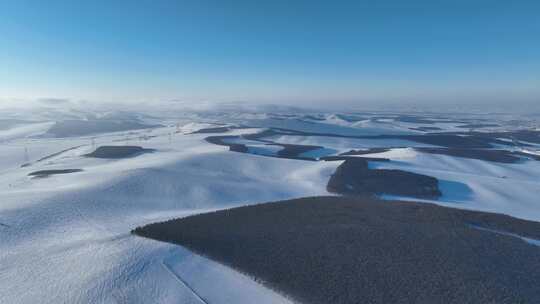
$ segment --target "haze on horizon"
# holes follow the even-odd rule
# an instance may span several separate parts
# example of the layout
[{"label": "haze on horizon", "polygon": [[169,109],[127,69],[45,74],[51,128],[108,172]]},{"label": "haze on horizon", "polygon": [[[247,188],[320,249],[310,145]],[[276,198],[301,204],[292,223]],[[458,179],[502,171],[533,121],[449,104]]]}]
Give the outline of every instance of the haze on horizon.
[{"label": "haze on horizon", "polygon": [[196,103],[203,101],[273,103],[296,105],[422,104],[431,105],[459,104],[500,105],[537,105],[540,101],[540,1],[407,1],[293,1],[185,1],[78,1],[54,0],[45,2],[34,0],[23,1],[7,0],[0,3],[0,67],[0,103],[22,103],[43,98],[98,101],[137,102],[180,100]]}]

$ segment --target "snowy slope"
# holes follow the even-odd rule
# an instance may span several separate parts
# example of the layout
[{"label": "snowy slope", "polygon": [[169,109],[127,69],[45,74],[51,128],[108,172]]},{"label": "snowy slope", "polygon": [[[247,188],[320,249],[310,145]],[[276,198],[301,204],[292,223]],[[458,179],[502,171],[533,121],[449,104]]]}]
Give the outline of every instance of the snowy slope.
[{"label": "snowy slope", "polygon": [[[408,134],[415,124],[367,120],[348,122],[334,115],[323,115],[324,121],[304,121],[293,115],[290,119],[278,119],[269,114],[253,113],[185,113],[177,120],[171,112],[160,124],[170,126],[148,130],[97,134],[92,136],[67,138],[48,138],[41,136],[51,126],[49,122],[18,126],[0,131],[0,287],[0,303],[64,303],[213,303],[275,303],[290,302],[283,296],[267,289],[250,278],[202,257],[195,255],[181,247],[132,236],[129,231],[139,225],[224,208],[304,196],[327,194],[325,190],[328,179],[340,162],[316,162],[264,157],[276,154],[281,147],[264,145],[255,141],[251,142],[250,150],[261,155],[229,152],[227,147],[210,144],[203,139],[210,134],[188,134],[201,128],[216,127],[215,123],[287,128],[301,131],[353,135]],[[514,164],[504,164],[433,154],[424,154],[408,147],[366,156],[391,158],[392,162],[370,162],[371,167],[394,168],[430,175],[440,179],[443,197],[435,203],[453,207],[497,212],[540,222],[539,184],[540,162],[530,161]],[[404,140],[336,138],[332,137],[279,135],[269,139],[282,143],[324,146],[319,150],[311,151],[304,155],[317,157],[331,153],[375,147],[395,147],[430,146]],[[131,158],[114,160],[87,158],[83,155],[102,145],[127,145],[139,145],[156,151]],[[27,177],[30,172],[51,169],[82,169],[82,172],[39,178]],[[86,117],[89,112],[73,113],[66,110],[59,113],[35,114],[41,117]],[[238,135],[263,131],[263,128],[229,130],[225,135]],[[154,118],[144,117],[153,123],[160,123]],[[113,115],[105,112],[95,116]]]},{"label": "snowy slope", "polygon": [[435,147],[432,145],[426,144],[400,139],[367,139],[345,138],[334,137],[316,136],[279,135],[272,135],[274,136],[265,137],[264,139],[279,143],[287,144],[310,145],[317,145],[337,150],[341,152],[346,152],[355,149],[365,149],[377,147],[377,148],[398,147]]},{"label": "snowy slope", "polygon": [[[213,303],[250,303],[255,296],[258,302],[269,303],[288,302],[282,296],[270,291],[229,269],[192,254],[176,246],[130,236],[129,231],[138,225],[199,212],[251,203],[325,193],[325,183],[337,164],[286,160],[228,152],[226,148],[205,143],[203,135],[176,135],[169,141],[169,128],[154,131],[162,135],[139,143],[147,148],[155,148],[157,152],[121,160],[88,159],[79,156],[89,150],[89,146],[56,158],[47,163],[37,163],[29,167],[6,170],[0,177],[0,281],[0,303],[35,303],[37,298],[42,303],[109,303],[201,303],[199,296]],[[38,179],[25,176],[32,171],[51,168],[82,168],[83,172]],[[214,286],[228,286],[223,289]]]}]

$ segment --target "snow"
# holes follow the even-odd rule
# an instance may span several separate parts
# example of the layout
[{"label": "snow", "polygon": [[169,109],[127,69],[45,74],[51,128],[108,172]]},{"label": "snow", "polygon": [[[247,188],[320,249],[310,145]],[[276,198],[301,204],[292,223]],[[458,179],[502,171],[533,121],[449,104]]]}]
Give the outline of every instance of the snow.
[{"label": "snow", "polygon": [[[252,303],[253,298],[264,303],[288,303],[287,299],[229,268],[195,255],[178,246],[148,240],[130,235],[129,231],[139,225],[186,215],[242,205],[304,196],[325,194],[325,183],[338,163],[312,162],[263,157],[247,154],[229,152],[226,147],[213,145],[204,141],[205,134],[182,135],[176,133],[169,142],[168,135],[173,128],[163,128],[154,131],[161,136],[138,142],[133,139],[129,144],[138,144],[158,151],[123,160],[106,160],[81,157],[92,148],[87,146],[25,168],[5,168],[0,176],[0,278],[0,303],[35,303],[37,298],[42,303],[97,303],[108,302],[131,303],[201,303],[191,290],[179,282],[178,276],[186,281],[203,298],[215,303]],[[82,168],[83,172],[36,179],[29,178],[27,174],[33,171],[52,168]],[[119,135],[100,138],[101,144],[116,143],[124,138]],[[14,159],[17,155],[11,152],[2,156]],[[42,139],[47,142],[64,142]]]},{"label": "snow", "polygon": [[37,123],[21,125],[15,126],[11,128],[4,130],[0,130],[0,142],[3,142],[19,138],[28,137],[39,135],[46,133],[49,128],[55,123],[52,122],[47,122],[43,123]]},{"label": "snow", "polygon": [[521,152],[533,155],[540,156],[540,150],[530,150],[522,149]]},{"label": "snow", "polygon": [[221,127],[221,125],[216,125],[208,123],[193,122],[189,122],[184,124],[179,127],[179,131],[180,131],[185,134],[187,134],[195,132],[205,128],[210,128]]},{"label": "snow", "polygon": [[[292,303],[288,299],[277,297],[273,291],[267,289],[262,291],[254,280],[254,279],[240,273],[229,271],[225,266],[211,262],[205,258],[193,254],[182,248],[177,248],[174,258],[169,258],[164,261],[164,266],[171,270],[172,273],[186,281],[187,284],[195,290],[206,290],[208,282],[213,282],[213,288],[221,291],[217,293],[202,294],[201,297],[205,299],[207,303],[242,303],[246,301],[246,298],[255,299],[257,303],[265,304],[266,303],[270,304],[279,302],[284,303]],[[176,256],[183,256],[186,258],[177,259]]]},{"label": "snow", "polygon": [[264,139],[279,143],[287,144],[310,145],[317,145],[342,152],[346,152],[355,149],[366,149],[376,147],[384,148],[391,147],[435,147],[432,145],[424,144],[402,139],[368,139],[346,138],[319,136],[308,136],[286,135],[272,135],[274,136],[265,137]]},{"label": "snow", "polygon": [[[305,196],[326,195],[326,183],[340,162],[316,162],[276,158],[228,151],[228,147],[210,144],[203,139],[210,134],[186,134],[203,128],[239,122],[259,128],[230,130],[226,135],[237,135],[259,132],[268,127],[280,127],[303,131],[349,135],[414,134],[406,129],[417,124],[365,120],[351,123],[328,114],[323,122],[308,122],[295,119],[276,119],[267,114],[247,113],[182,114],[182,119],[175,119],[173,113],[164,113],[170,116],[161,124],[170,126],[151,130],[109,133],[68,139],[42,137],[53,122],[18,125],[0,132],[0,283],[0,303],[169,303],[254,303],[290,303],[286,297],[264,287],[252,278],[177,246],[133,236],[128,232],[139,225],[236,206]],[[410,147],[429,146],[404,140],[388,139],[357,139],[316,136],[278,135],[268,139],[281,143],[323,146],[300,156],[319,157],[332,153],[376,147],[392,147],[390,151],[362,156],[390,158],[391,162],[370,162],[370,167],[399,169],[433,176],[439,179],[442,196],[439,200],[423,200],[450,207],[496,212],[540,222],[539,182],[540,162],[534,161],[512,164],[506,164],[419,152]],[[99,145],[139,145],[156,151],[131,158],[116,160],[83,157]],[[247,145],[251,153],[274,156],[283,147],[242,139],[236,140]],[[50,169],[84,169],[82,172],[36,179],[28,176],[31,172]],[[72,113],[66,110],[58,113],[37,111],[34,118],[84,116],[89,113]],[[419,201],[409,197],[383,197]],[[29,161],[30,166],[20,167]]]},{"label": "snow", "polygon": [[502,235],[509,236],[521,239],[523,241],[532,245],[539,246],[540,246],[540,240],[535,239],[521,236],[517,234],[504,231],[496,230],[483,227],[475,225],[470,226],[472,227],[479,230],[490,232]]},{"label": "snow", "polygon": [[414,149],[412,148],[394,148],[384,152],[374,153],[364,154],[360,156],[362,157],[385,158],[387,158],[393,160],[397,160],[412,159],[418,156],[419,153]]}]

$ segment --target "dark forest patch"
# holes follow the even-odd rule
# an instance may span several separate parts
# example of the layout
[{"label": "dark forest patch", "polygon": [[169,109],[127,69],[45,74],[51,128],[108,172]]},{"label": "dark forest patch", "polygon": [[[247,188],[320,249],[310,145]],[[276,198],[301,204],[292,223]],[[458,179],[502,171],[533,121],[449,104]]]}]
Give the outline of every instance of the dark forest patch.
[{"label": "dark forest patch", "polygon": [[190,134],[199,134],[218,133],[224,133],[233,130],[233,128],[224,126],[225,127],[216,127],[204,128],[193,132]]},{"label": "dark forest patch", "polygon": [[310,160],[316,160],[313,158],[299,156],[302,154],[311,151],[317,150],[323,148],[322,146],[306,145],[283,144],[273,144],[275,145],[283,147],[284,148],[277,153],[278,157],[295,159]]},{"label": "dark forest patch", "polygon": [[[407,140],[430,145],[437,146],[432,148],[428,147],[419,147],[414,149],[428,153],[439,154],[505,163],[515,163],[525,158],[538,160],[539,156],[518,152],[499,149],[493,149],[493,144],[507,146],[516,144],[500,138],[509,138],[532,142],[536,140],[540,141],[540,133],[533,131],[523,131],[492,133],[470,132],[440,133],[434,133],[415,135],[386,135],[364,136],[350,136],[322,133],[305,132],[286,129],[272,128],[258,133],[235,136],[211,136],[205,139],[210,143],[227,146],[233,151],[248,153],[248,145],[238,143],[234,144],[227,143],[226,140],[241,139],[256,141],[266,144],[282,146],[284,149],[279,152],[277,157],[314,160],[310,158],[300,157],[302,153],[322,148],[321,146],[284,144],[272,141],[266,138],[279,135],[290,136],[314,136],[376,140],[395,139]],[[340,154],[339,156],[349,156],[385,152],[391,149],[374,147],[366,150],[352,150]],[[332,160],[345,159],[335,155],[322,157],[321,160]],[[520,143],[524,147],[529,145]]]},{"label": "dark forest patch", "polygon": [[53,169],[49,170],[42,170],[29,173],[28,176],[36,177],[41,178],[47,177],[52,175],[65,174],[74,173],[84,171],[81,169]]},{"label": "dark forest patch", "polygon": [[524,156],[511,151],[504,150],[486,149],[470,149],[448,148],[415,148],[415,150],[426,153],[446,155],[451,156],[481,160],[494,162],[505,163],[515,163],[520,161],[524,159]]},{"label": "dark forest patch", "polygon": [[101,146],[91,153],[83,155],[87,157],[99,158],[112,159],[116,159],[127,158],[137,156],[141,154],[156,151],[152,149],[146,149],[139,146]]},{"label": "dark forest patch", "polygon": [[270,141],[260,140],[255,137],[247,135],[241,136],[211,136],[206,138],[205,140],[213,144],[225,146],[229,147],[230,151],[245,153],[249,153],[249,145],[240,143],[233,143],[227,142],[227,140],[242,139],[252,140],[261,142],[263,144],[271,145],[275,146],[279,146],[283,148],[277,152],[276,156],[268,155],[264,155],[267,157],[274,157],[292,159],[305,160],[309,160],[313,161],[317,159],[306,157],[302,157],[301,154],[303,153],[322,148],[321,146],[305,145],[284,144],[274,143]]},{"label": "dark forest patch", "polygon": [[341,156],[362,155],[371,154],[388,152],[389,151],[392,149],[388,148],[368,148],[370,149],[360,150],[352,150],[339,154]]},{"label": "dark forest patch", "polygon": [[282,292],[300,302],[313,304],[344,303],[540,303],[538,284],[540,280],[540,247],[527,243],[516,235],[540,240],[540,223],[521,220],[504,215],[455,209],[424,203],[389,201],[358,197],[313,197],[237,208],[187,217],[137,228],[132,232],[141,236],[178,244],[254,277],[268,287]]},{"label": "dark forest patch", "polygon": [[329,192],[347,195],[358,195],[367,196],[385,194],[398,195],[421,198],[438,198],[442,194],[438,187],[438,180],[433,177],[400,170],[380,169],[370,169],[366,160],[357,157],[348,159],[339,166],[331,177],[326,188]]}]

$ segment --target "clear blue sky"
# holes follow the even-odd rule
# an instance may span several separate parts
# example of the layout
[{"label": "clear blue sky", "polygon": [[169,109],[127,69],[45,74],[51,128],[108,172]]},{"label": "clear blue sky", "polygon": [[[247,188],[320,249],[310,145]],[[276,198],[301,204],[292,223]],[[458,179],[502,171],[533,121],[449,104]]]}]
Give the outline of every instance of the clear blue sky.
[{"label": "clear blue sky", "polygon": [[401,1],[297,1],[179,0],[175,1],[143,0],[118,1],[84,0],[48,1],[1,0],[0,8],[0,98],[64,98],[98,100],[158,100],[162,99],[281,102],[341,102],[355,104],[363,102],[393,100],[443,102],[500,101],[516,102],[540,100],[540,1],[463,1],[459,0]]}]

